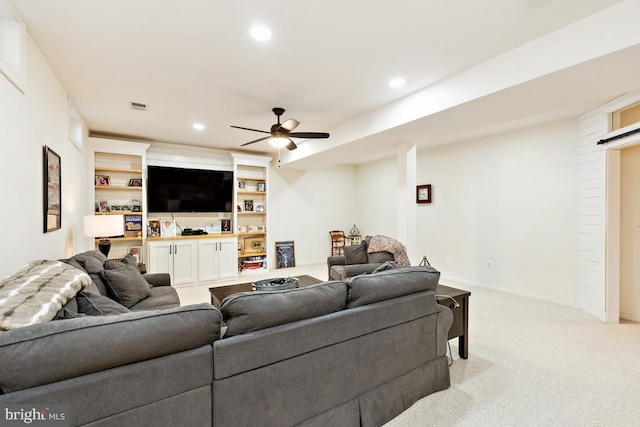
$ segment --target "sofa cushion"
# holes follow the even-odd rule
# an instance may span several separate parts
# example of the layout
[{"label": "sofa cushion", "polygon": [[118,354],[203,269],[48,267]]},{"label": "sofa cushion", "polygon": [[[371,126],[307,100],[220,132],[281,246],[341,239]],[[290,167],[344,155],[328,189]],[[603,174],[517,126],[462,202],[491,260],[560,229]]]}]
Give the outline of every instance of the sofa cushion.
[{"label": "sofa cushion", "polygon": [[228,337],[279,325],[335,312],[344,309],[347,295],[346,285],[342,282],[326,282],[312,286],[282,291],[246,292],[232,295],[222,300],[221,311],[228,327],[224,337]]},{"label": "sofa cushion", "polygon": [[383,252],[379,252],[369,253],[368,256],[369,263],[375,263],[380,264],[388,261],[392,261],[394,260],[393,256],[390,252],[382,251]]},{"label": "sofa cushion", "polygon": [[368,262],[367,249],[366,242],[363,241],[360,245],[345,246],[343,248],[345,259],[345,264],[365,264]]},{"label": "sofa cushion", "polygon": [[409,267],[389,270],[374,274],[351,277],[345,280],[348,288],[348,297],[347,308],[357,307],[418,292],[429,290],[435,290],[439,280],[440,273],[432,267],[428,266],[424,267]]},{"label": "sofa cushion", "polygon": [[172,308],[180,306],[180,301],[175,288],[168,286],[163,286],[161,287],[151,287],[150,295],[136,304],[130,307],[130,311],[151,310],[156,310]]},{"label": "sofa cushion", "polygon": [[78,291],[87,287],[92,282],[87,274],[71,266],[59,261],[39,260],[29,263],[11,275],[0,281],[0,331],[4,331],[38,323],[50,321],[68,300],[73,298]]},{"label": "sofa cushion", "polygon": [[80,313],[78,307],[78,303],[76,297],[75,297],[68,300],[66,304],[58,311],[52,320],[70,319],[83,316],[84,314]]},{"label": "sofa cushion", "polygon": [[91,316],[108,315],[126,313],[130,311],[129,309],[107,297],[102,295],[89,292],[82,292],[82,291],[77,294],[76,298],[79,312]]},{"label": "sofa cushion", "polygon": [[88,273],[94,283],[86,290],[93,292],[97,292],[103,295],[112,297],[113,296],[101,275],[101,273],[104,269],[104,265],[107,260],[106,256],[97,250],[92,250],[75,255],[68,259],[60,260],[66,263]]},{"label": "sofa cushion", "polygon": [[110,267],[102,272],[102,276],[107,282],[111,290],[115,296],[114,300],[119,303],[128,308],[146,298],[150,295],[150,286],[140,273],[137,267],[125,263],[114,270]]}]

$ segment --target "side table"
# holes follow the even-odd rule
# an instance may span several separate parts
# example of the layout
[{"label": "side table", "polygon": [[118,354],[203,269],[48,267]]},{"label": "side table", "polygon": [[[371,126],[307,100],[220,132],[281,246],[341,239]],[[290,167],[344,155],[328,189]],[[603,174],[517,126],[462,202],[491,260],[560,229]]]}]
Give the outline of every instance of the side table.
[{"label": "side table", "polygon": [[[435,292],[438,303],[451,309],[453,316],[453,322],[448,334],[448,340],[458,337],[459,356],[464,359],[468,359],[468,353],[469,335],[468,331],[469,309],[469,298],[471,294],[469,291],[463,290],[442,285],[437,285]],[[456,308],[456,302],[459,304]]]}]

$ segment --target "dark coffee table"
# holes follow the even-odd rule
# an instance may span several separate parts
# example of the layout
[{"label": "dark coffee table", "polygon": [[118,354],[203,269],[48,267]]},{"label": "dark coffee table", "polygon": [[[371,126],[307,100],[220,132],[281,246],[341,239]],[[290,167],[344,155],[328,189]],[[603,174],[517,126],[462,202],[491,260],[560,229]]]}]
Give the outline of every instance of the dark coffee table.
[{"label": "dark coffee table", "polygon": [[[469,335],[468,331],[469,309],[469,302],[470,292],[468,291],[442,285],[438,285],[435,291],[437,300],[439,304],[446,306],[451,309],[453,316],[453,322],[448,334],[448,340],[458,337],[459,341],[459,356],[464,359],[468,359],[468,347]],[[460,305],[456,308],[456,302]]]},{"label": "dark coffee table", "polygon": [[[211,304],[217,308],[220,308],[221,303],[224,298],[230,295],[238,293],[252,291],[252,282],[214,287],[209,288],[211,299]],[[298,280],[298,287],[300,288],[310,286],[322,282],[322,280],[306,275],[302,275],[300,276],[295,276]]]}]

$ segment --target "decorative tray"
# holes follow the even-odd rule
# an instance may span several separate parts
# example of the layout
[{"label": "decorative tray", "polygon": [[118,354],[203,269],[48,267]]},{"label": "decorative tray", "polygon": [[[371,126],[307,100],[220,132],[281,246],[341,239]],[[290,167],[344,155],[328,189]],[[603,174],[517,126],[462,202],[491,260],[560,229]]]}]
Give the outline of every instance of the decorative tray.
[{"label": "decorative tray", "polygon": [[265,279],[257,281],[252,284],[252,289],[255,291],[278,291],[298,288],[298,279],[294,277],[287,277],[285,278],[277,278]]}]

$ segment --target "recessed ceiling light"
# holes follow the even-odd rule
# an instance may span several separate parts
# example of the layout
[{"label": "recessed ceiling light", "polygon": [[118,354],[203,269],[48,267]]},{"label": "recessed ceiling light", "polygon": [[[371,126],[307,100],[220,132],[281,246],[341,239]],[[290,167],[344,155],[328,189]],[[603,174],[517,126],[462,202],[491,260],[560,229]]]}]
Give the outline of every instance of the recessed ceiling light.
[{"label": "recessed ceiling light", "polygon": [[256,40],[260,42],[265,42],[269,41],[272,37],[272,33],[271,29],[266,26],[261,24],[258,24],[251,27],[250,32],[251,36]]},{"label": "recessed ceiling light", "polygon": [[194,129],[199,130],[203,130],[205,129],[205,125],[201,123],[195,123],[192,125]]},{"label": "recessed ceiling light", "polygon": [[405,79],[402,77],[395,77],[389,81],[389,87],[394,88],[399,88],[405,85]]}]

